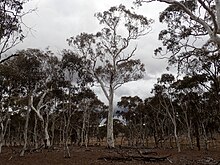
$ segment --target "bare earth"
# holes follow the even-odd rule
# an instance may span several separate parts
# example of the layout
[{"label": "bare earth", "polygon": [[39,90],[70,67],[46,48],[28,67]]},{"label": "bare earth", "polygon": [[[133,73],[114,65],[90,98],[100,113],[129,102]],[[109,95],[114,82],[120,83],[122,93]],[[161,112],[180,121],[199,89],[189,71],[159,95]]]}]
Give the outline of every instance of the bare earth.
[{"label": "bare earth", "polygon": [[[214,165],[220,164],[220,147],[216,148],[212,148],[208,151],[203,150],[199,151],[186,149],[179,153],[174,149],[149,149],[125,148],[107,149],[104,147],[89,147],[87,148],[83,147],[73,146],[70,148],[71,152],[71,158],[63,158],[63,149],[58,147],[50,150],[46,149],[36,152],[27,152],[24,157],[19,157],[19,152],[20,148],[13,148],[13,150],[9,147],[4,147],[3,152],[0,156],[0,165],[137,165],[139,164],[166,165],[170,164],[179,165]],[[154,158],[149,161],[145,161],[140,158]],[[165,160],[160,160],[156,158],[163,158]],[[133,156],[133,158],[129,158],[129,156]]]}]

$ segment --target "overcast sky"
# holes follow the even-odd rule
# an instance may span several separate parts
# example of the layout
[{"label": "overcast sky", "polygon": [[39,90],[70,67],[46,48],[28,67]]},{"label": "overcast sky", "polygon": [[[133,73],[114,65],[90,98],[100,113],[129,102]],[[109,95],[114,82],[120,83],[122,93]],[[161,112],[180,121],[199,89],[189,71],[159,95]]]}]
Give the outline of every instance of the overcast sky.
[{"label": "overcast sky", "polygon": [[[15,49],[37,48],[42,49],[48,47],[56,53],[59,54],[60,51],[65,48],[69,49],[66,39],[72,36],[76,36],[82,32],[95,33],[101,29],[97,20],[94,16],[94,13],[108,10],[112,6],[123,4],[129,8],[132,6],[132,0],[61,0],[31,0],[25,7],[26,10],[33,8],[37,8],[37,11],[25,16],[24,21],[25,24],[32,29],[27,36],[23,43],[19,44]],[[154,49],[161,45],[161,43],[158,39],[158,33],[165,26],[158,22],[159,13],[167,6],[163,3],[153,2],[155,3],[145,4],[136,10],[138,14],[142,14],[155,20],[155,22],[152,26],[151,32],[138,41],[138,49],[136,53],[136,58],[139,58],[145,64],[146,72],[145,79],[134,82],[128,83],[124,85],[116,91],[116,103],[120,98],[122,96],[133,96],[137,95],[143,99],[149,96],[154,83],[156,83],[156,79],[163,73],[167,73],[166,68],[167,64],[165,61],[153,58]],[[101,100],[106,101],[103,96],[101,90],[97,89],[95,91]]]}]

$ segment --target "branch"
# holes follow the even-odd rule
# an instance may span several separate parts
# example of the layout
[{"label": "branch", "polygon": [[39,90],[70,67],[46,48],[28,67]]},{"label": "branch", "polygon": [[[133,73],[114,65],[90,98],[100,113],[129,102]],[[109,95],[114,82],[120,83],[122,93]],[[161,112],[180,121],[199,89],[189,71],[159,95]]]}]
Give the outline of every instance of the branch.
[{"label": "branch", "polygon": [[39,111],[39,109],[36,109],[33,105],[33,96],[31,96],[30,102],[32,110],[34,110],[39,118],[40,118],[41,121],[45,121],[44,120],[42,116]]},{"label": "branch", "polygon": [[0,59],[0,64],[3,63],[13,57],[16,57],[20,55],[18,54],[13,54],[9,56],[1,60]]},{"label": "branch", "polygon": [[207,11],[210,15],[212,19],[214,25],[214,29],[213,32],[216,36],[216,34],[218,30],[218,25],[216,21],[214,13],[213,14],[212,10],[209,10],[211,9],[207,6],[205,4],[202,0],[198,0],[198,1],[204,8],[204,9],[208,10]]}]

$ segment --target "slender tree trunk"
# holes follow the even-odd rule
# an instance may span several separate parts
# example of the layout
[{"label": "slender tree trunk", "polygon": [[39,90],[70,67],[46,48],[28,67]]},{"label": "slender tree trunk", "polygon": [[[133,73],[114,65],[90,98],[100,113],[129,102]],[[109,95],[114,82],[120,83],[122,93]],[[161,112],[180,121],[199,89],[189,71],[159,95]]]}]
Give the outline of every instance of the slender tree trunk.
[{"label": "slender tree trunk", "polygon": [[0,127],[1,125],[0,131],[1,129],[0,136],[0,153],[2,153],[2,148],[4,141],[4,135],[3,130],[4,132],[4,126],[2,122],[1,121]]},{"label": "slender tree trunk", "polygon": [[[187,114],[188,113],[184,110],[183,109],[185,122],[187,127],[187,134],[188,142],[191,150],[192,148],[193,150],[193,146],[191,134],[191,121],[189,121]],[[187,105],[186,108],[187,110]]]},{"label": "slender tree trunk", "polygon": [[88,121],[86,121],[86,125],[85,138],[85,143],[86,149],[89,143],[89,126],[90,122],[89,124],[90,115],[89,112],[88,112],[86,120]]},{"label": "slender tree trunk", "polygon": [[43,123],[45,124],[43,124],[44,128],[44,134],[45,148],[51,147],[50,146],[50,137],[48,131],[49,117],[48,111],[47,113],[46,111],[46,121],[45,119]]},{"label": "slender tree trunk", "polygon": [[30,104],[30,97],[28,103],[29,104],[28,107],[26,115],[26,119],[24,129],[24,145],[22,150],[20,154],[20,156],[24,156],[25,152],[26,148],[27,150],[28,136],[28,126],[29,122],[30,110],[31,109]]},{"label": "slender tree trunk", "polygon": [[205,128],[204,123],[202,123],[203,132],[204,136],[205,145],[205,149],[208,150],[209,149],[208,142],[207,134]]},{"label": "slender tree trunk", "polygon": [[82,146],[84,144],[85,140],[85,136],[86,122],[86,112],[87,114],[86,110],[87,111],[85,107],[83,114],[83,121],[82,125],[83,123],[82,127],[80,141],[80,146]]},{"label": "slender tree trunk", "polygon": [[195,124],[195,130],[196,142],[198,150],[200,150],[200,139],[199,135],[200,137],[199,132],[198,121],[196,121]]},{"label": "slender tree trunk", "polygon": [[113,105],[113,98],[114,92],[112,88],[110,88],[109,104],[108,114],[107,127],[107,147],[109,148],[113,148],[115,147],[114,142],[113,127],[113,110],[114,112]]},{"label": "slender tree trunk", "polygon": [[0,153],[2,153],[2,148],[3,144],[2,139],[0,139]]},{"label": "slender tree trunk", "polygon": [[174,136],[176,141],[177,149],[178,147],[178,152],[181,152],[181,149],[178,135],[177,134],[177,126],[176,122],[173,123],[174,127]]},{"label": "slender tree trunk", "polygon": [[[172,107],[172,115],[168,108],[168,106],[165,107],[167,107],[166,110],[173,124],[174,128],[174,135],[178,151],[179,152],[181,152],[180,144],[179,139],[177,132],[177,127],[176,116],[176,112],[173,106],[171,99],[169,99],[171,107]],[[166,106],[166,103],[165,104]]]},{"label": "slender tree trunk", "polygon": [[[8,114],[9,111],[7,111],[7,113],[5,117],[6,117],[6,120],[5,125],[3,120],[1,117],[0,130],[0,153],[2,153],[2,149],[4,142],[6,143],[5,140],[6,142],[5,137],[5,136],[8,126],[9,122],[9,118],[10,118]],[[9,129],[9,133],[10,135],[10,131]]]},{"label": "slender tree trunk", "polygon": [[66,116],[65,115],[64,113],[64,130],[63,135],[64,133],[63,138],[64,138],[63,140],[64,142],[63,143],[64,147],[63,145],[64,151],[64,158],[70,158],[71,157],[68,145],[68,137],[70,136],[68,136],[70,121],[70,115]]},{"label": "slender tree trunk", "polygon": [[85,133],[85,146],[87,149],[89,140],[88,135],[88,130],[86,130]]},{"label": "slender tree trunk", "polygon": [[38,143],[37,134],[37,126],[38,122],[36,114],[35,115],[35,119],[34,132],[34,141],[35,149],[39,148],[38,147]]},{"label": "slender tree trunk", "polygon": [[54,145],[54,141],[55,133],[54,135],[55,127],[55,117],[53,116],[52,120],[51,133],[51,146]]}]

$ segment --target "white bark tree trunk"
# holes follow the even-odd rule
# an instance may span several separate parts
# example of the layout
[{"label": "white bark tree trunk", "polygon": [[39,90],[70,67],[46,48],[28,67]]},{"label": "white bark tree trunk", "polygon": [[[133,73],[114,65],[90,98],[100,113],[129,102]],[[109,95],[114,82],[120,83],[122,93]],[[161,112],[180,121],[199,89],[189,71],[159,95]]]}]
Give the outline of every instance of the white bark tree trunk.
[{"label": "white bark tree trunk", "polygon": [[34,129],[34,133],[33,137],[34,135],[33,139],[34,137],[34,141],[35,149],[39,148],[38,147],[37,134],[37,125],[38,121],[37,123],[37,117],[35,113],[35,122]]},{"label": "white bark tree trunk", "polygon": [[169,108],[170,110],[170,108],[167,104],[165,100],[163,105],[163,103],[160,104],[165,108],[165,109],[168,115],[169,116],[174,127],[174,130],[173,131],[177,147],[179,153],[180,151],[181,153],[181,148],[178,135],[177,130],[176,114],[176,112],[173,106],[171,99],[169,99],[172,111],[170,112]]},{"label": "white bark tree trunk", "polygon": [[50,147],[50,143],[51,145],[50,140],[50,139],[48,131],[48,122],[50,121],[46,120],[44,129],[45,137],[46,144],[46,148]]},{"label": "white bark tree trunk", "polygon": [[113,105],[114,91],[110,86],[109,97],[109,106],[108,111],[109,109],[108,113],[107,128],[107,147],[112,148],[114,148],[115,147],[114,142],[113,127],[113,114],[114,110]]},{"label": "white bark tree trunk", "polygon": [[24,156],[25,152],[26,148],[27,150],[28,136],[28,132],[29,118],[30,114],[29,116],[30,112],[30,105],[29,105],[27,110],[26,117],[25,125],[24,130],[24,145],[22,150],[20,154],[20,156]]},{"label": "white bark tree trunk", "polygon": [[181,149],[179,139],[177,132],[177,126],[176,121],[173,122],[174,128],[174,136],[175,138],[178,151],[179,152],[181,152]]},{"label": "white bark tree trunk", "polygon": [[38,103],[37,107],[35,108],[33,104],[33,96],[31,96],[30,102],[32,110],[34,110],[36,114],[42,122],[42,126],[44,131],[44,136],[45,148],[51,147],[50,146],[50,139],[48,131],[49,114],[48,110],[46,113],[47,118],[46,121],[43,117],[43,116],[40,111],[42,108],[43,107],[44,107],[43,103],[43,99],[44,99],[48,91],[45,91],[41,97],[39,102]]}]

